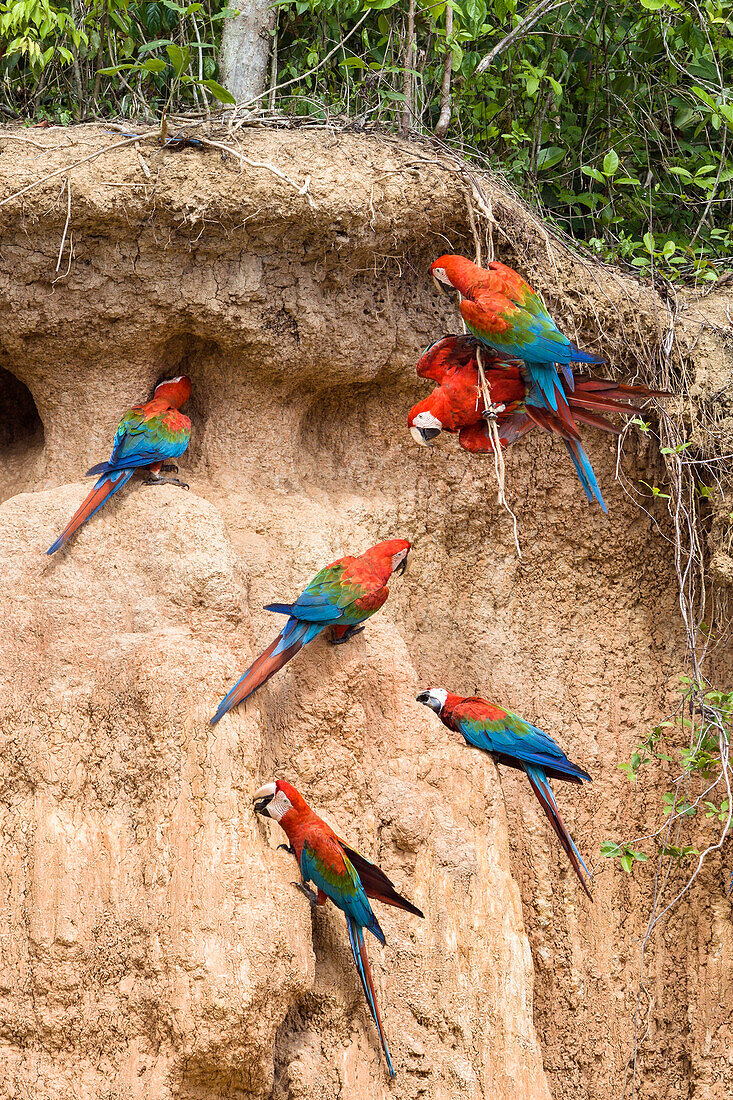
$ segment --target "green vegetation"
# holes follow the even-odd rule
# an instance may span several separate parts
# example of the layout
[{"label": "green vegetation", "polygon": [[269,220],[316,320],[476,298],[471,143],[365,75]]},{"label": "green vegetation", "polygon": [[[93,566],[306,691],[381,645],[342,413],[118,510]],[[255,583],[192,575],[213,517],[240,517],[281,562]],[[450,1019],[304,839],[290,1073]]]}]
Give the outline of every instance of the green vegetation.
[{"label": "green vegetation", "polygon": [[[318,117],[334,114],[432,134],[446,105],[446,64],[450,70],[451,115],[445,139],[503,172],[510,183],[599,256],[631,265],[643,275],[662,274],[669,279],[715,280],[733,256],[733,96],[733,0],[573,0],[525,4],[514,0],[461,0],[408,6],[409,0],[279,0],[272,52],[277,84],[296,81],[267,99],[279,110]],[[93,116],[159,116],[166,107],[175,111],[202,110],[228,98],[218,83],[217,55],[222,22],[232,11],[217,0],[184,5],[168,0],[140,4],[122,0],[3,0],[0,4],[0,38],[2,42],[0,109],[27,118],[65,122]],[[476,71],[492,51],[486,71]]]},{"label": "green vegetation", "polygon": [[[707,828],[697,828],[698,836],[714,830],[716,839],[703,854],[720,847],[730,830],[733,813],[731,809],[731,774],[728,756],[733,724],[733,693],[720,692],[683,676],[681,680],[682,703],[675,717],[656,726],[638,746],[628,762],[618,766],[636,784],[642,770],[655,760],[666,764],[675,775],[662,801],[664,821],[655,833],[628,843],[605,841],[601,846],[601,853],[605,858],[618,859],[625,872],[631,872],[635,861],[646,861],[649,857],[639,845],[645,845],[654,857],[680,861],[701,856],[700,850],[685,839],[684,830],[694,828],[693,819],[709,822]],[[688,742],[679,749],[680,736]]]}]

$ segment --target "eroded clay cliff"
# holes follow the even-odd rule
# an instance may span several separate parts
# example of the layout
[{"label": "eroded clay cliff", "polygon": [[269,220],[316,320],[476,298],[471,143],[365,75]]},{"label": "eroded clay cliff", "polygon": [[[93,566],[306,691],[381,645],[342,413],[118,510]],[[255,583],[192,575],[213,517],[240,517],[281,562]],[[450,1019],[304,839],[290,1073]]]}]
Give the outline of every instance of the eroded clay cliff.
[{"label": "eroded clay cliff", "polygon": [[[629,785],[616,766],[673,704],[685,646],[663,503],[642,512],[624,489],[660,474],[658,457],[642,435],[626,438],[617,482],[615,444],[588,431],[587,447],[609,504],[609,519],[586,504],[564,452],[537,433],[507,453],[507,494],[518,516],[523,557],[516,556],[509,516],[497,505],[493,469],[447,443],[426,453],[410,442],[406,410],[425,391],[412,370],[419,351],[457,322],[426,276],[429,260],[447,248],[473,254],[466,180],[422,147],[330,131],[290,133],[249,130],[239,147],[251,164],[213,149],[165,153],[150,144],[120,148],[73,170],[69,200],[58,176],[1,206],[0,464],[2,574],[0,818],[2,884],[0,934],[0,1097],[131,1100],[458,1098],[603,1100],[624,1095],[635,1026],[648,1029],[637,1067],[638,1096],[719,1100],[733,1088],[730,1051],[733,938],[720,861],[712,865],[648,949],[646,986],[638,1003],[638,939],[646,927],[651,882],[599,866],[593,907],[584,899],[525,782],[454,740],[413,697],[430,682],[495,698],[549,730],[595,776],[593,787],[559,792],[565,820],[592,864],[605,837],[645,831],[658,806]],[[387,1080],[350,958],[342,917],[331,909],[311,917],[276,829],[253,816],[250,793],[276,774],[286,778],[425,910],[425,921],[381,911],[389,946],[370,952],[398,1078]],[[295,595],[323,562],[393,535],[412,539],[411,564],[383,610],[350,645],[335,650],[319,639],[255,698],[212,729],[207,722],[218,700],[276,629],[263,604]],[[609,356],[612,368],[630,378],[670,323],[664,302],[610,271],[578,265],[498,188],[492,191],[496,249],[543,288],[572,336]],[[194,380],[192,446],[180,464],[191,491],[133,483],[52,560],[44,552],[88,489],[82,472],[105,456],[119,415],[164,375],[185,370]],[[21,140],[1,136],[0,198],[118,140],[93,127]]]}]

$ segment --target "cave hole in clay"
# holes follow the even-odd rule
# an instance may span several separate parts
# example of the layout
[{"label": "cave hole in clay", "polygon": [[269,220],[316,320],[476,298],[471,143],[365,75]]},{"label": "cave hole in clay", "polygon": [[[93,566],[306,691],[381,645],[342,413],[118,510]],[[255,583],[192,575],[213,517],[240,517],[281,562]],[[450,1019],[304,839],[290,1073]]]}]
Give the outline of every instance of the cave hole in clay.
[{"label": "cave hole in clay", "polygon": [[38,462],[43,454],[44,442],[43,424],[29,388],[7,369],[0,367],[0,502],[31,487]]},{"label": "cave hole in clay", "polygon": [[206,423],[221,394],[222,353],[216,342],[202,339],[191,333],[180,333],[169,338],[158,353],[156,383],[184,374],[190,377],[192,385],[191,397],[182,410],[192,421],[191,441],[188,450],[181,460],[181,468],[194,469],[203,458]]}]

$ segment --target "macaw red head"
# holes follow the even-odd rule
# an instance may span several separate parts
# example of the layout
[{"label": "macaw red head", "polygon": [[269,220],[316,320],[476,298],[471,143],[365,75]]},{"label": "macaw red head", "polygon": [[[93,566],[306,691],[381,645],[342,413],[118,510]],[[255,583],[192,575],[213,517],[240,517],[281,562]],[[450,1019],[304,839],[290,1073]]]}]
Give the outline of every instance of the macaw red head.
[{"label": "macaw red head", "polygon": [[180,409],[191,396],[192,388],[191,379],[184,375],[159,382],[154,391],[154,398],[159,400],[163,399],[172,407]]},{"label": "macaw red head", "polygon": [[293,811],[298,814],[307,813],[310,808],[297,790],[285,780],[276,780],[261,787],[253,796],[254,808],[256,812],[280,822],[285,815]]},{"label": "macaw red head", "polygon": [[411,543],[404,539],[392,539],[377,544],[371,548],[363,555],[376,563],[385,564],[389,563],[390,571],[399,575],[404,572],[407,557],[411,548]]},{"label": "macaw red head", "polygon": [[451,287],[464,294],[476,280],[477,274],[481,269],[466,258],[458,255],[447,254],[434,261],[430,268],[430,272],[438,288],[442,290],[444,286]]},{"label": "macaw red head", "polygon": [[445,705],[449,693],[444,688],[436,688],[434,687],[420,692],[416,697],[416,701],[421,703],[427,706],[437,714],[440,715]]},{"label": "macaw red head", "polygon": [[429,446],[431,441],[441,434],[444,426],[431,410],[432,395],[413,407],[408,416],[408,427],[413,438],[420,446]]}]

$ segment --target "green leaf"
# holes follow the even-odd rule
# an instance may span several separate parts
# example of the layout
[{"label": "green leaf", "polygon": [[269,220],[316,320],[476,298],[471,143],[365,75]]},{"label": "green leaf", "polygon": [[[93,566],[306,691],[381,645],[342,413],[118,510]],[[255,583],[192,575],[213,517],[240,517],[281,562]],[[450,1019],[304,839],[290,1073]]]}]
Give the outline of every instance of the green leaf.
[{"label": "green leaf", "polygon": [[633,856],[627,852],[625,852],[621,859],[621,865],[623,869],[626,873],[630,873],[632,869],[633,863]]},{"label": "green leaf", "polygon": [[619,165],[619,158],[615,150],[610,150],[605,156],[603,162],[603,173],[608,177],[613,176],[618,169]]},{"label": "green leaf", "polygon": [[203,86],[207,88],[216,99],[225,104],[232,104],[236,103],[235,97],[224,87],[216,81],[212,79],[208,79],[201,82]]},{"label": "green leaf", "polygon": [[714,111],[717,111],[717,105],[714,99],[703,89],[698,86],[694,86],[691,88],[691,92]]},{"label": "green leaf", "polygon": [[597,169],[589,166],[584,165],[580,167],[582,173],[600,183],[605,184],[605,178],[601,172]]},{"label": "green leaf", "polygon": [[172,43],[165,47],[169,57],[175,73],[176,77],[181,77],[182,73],[188,69],[190,62],[190,51],[187,47],[182,48]]},{"label": "green leaf", "polygon": [[539,171],[546,171],[553,167],[565,158],[566,154],[566,150],[556,146],[550,146],[539,149],[537,159],[537,166]]},{"label": "green leaf", "polygon": [[96,70],[99,73],[103,75],[114,75],[121,71],[135,69],[139,68],[136,64],[132,63],[121,64]]},{"label": "green leaf", "polygon": [[167,64],[161,59],[148,59],[142,63],[141,68],[149,72],[159,74],[165,70]]},{"label": "green leaf", "polygon": [[144,43],[140,48],[138,55],[138,59],[141,59],[145,54],[154,52],[158,49],[172,44],[172,40],[168,39],[158,39]]}]

